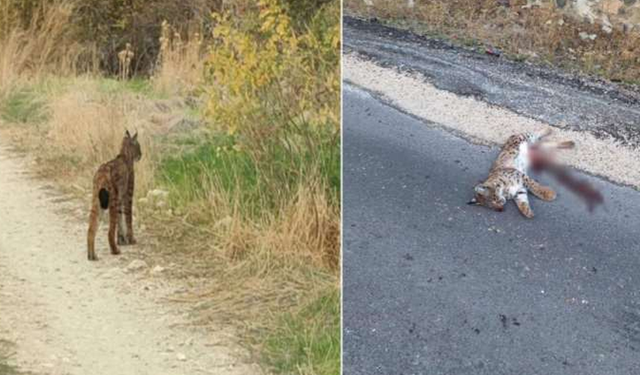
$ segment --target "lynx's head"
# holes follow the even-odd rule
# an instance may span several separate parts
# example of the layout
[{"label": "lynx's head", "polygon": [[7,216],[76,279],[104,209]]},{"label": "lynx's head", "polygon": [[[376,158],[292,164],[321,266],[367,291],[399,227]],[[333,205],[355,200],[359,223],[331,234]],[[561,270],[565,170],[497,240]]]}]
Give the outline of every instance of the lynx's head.
[{"label": "lynx's head", "polygon": [[475,194],[474,198],[467,204],[474,205],[479,205],[487,207],[496,211],[503,211],[506,203],[506,198],[501,194],[503,189],[499,186],[485,182],[480,184],[476,185],[474,189]]},{"label": "lynx's head", "polygon": [[137,161],[141,159],[142,155],[141,148],[137,138],[138,135],[137,132],[132,136],[130,134],[128,130],[127,130],[123,139],[121,150],[121,154],[125,156],[128,160]]}]

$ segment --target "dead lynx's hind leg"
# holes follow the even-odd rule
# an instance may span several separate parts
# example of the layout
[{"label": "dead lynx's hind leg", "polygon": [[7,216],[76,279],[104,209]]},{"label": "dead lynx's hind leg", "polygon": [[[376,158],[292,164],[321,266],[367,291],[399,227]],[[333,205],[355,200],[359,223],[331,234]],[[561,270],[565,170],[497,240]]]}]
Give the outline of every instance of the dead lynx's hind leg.
[{"label": "dead lynx's hind leg", "polygon": [[538,144],[539,148],[544,150],[559,149],[573,149],[575,146],[575,142],[571,141],[543,141]]},{"label": "dead lynx's hind leg", "polygon": [[537,133],[538,137],[538,139],[543,139],[549,136],[553,133],[553,130],[549,127],[546,128],[542,130]]},{"label": "dead lynx's hind leg", "polygon": [[116,233],[118,218],[118,209],[117,194],[113,194],[114,198],[109,207],[109,224],[108,239],[111,250],[111,253],[115,255],[120,254],[120,250],[118,248],[116,241]]},{"label": "dead lynx's hind leg", "polygon": [[525,185],[529,190],[529,191],[537,197],[545,201],[552,201],[556,199],[556,194],[554,190],[549,187],[544,186],[540,184],[531,178],[525,175],[524,180]]},{"label": "dead lynx's hind leg", "polygon": [[525,217],[530,218],[530,219],[534,217],[534,214],[531,208],[529,203],[528,198],[526,191],[522,191],[517,194],[515,198],[515,202],[519,210]]}]

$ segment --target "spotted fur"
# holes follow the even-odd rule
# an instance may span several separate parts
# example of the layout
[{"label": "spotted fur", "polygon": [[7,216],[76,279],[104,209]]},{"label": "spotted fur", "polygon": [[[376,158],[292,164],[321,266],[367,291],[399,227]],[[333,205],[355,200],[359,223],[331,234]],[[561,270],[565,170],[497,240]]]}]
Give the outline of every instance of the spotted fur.
[{"label": "spotted fur", "polygon": [[[90,214],[88,234],[88,260],[97,260],[95,249],[95,238],[98,227],[100,211],[109,209],[109,222],[108,239],[112,254],[121,254],[118,245],[135,244],[132,225],[132,207],[134,187],[134,162],[139,161],[142,156],[140,145],[137,139],[137,133],[132,136],[127,130],[123,139],[121,149],[116,158],[100,166],[93,179],[93,188],[92,205]],[[117,226],[117,244],[116,241],[116,224]],[[126,219],[126,229],[124,223]]]},{"label": "spotted fur", "polygon": [[488,178],[474,188],[475,195],[469,204],[481,205],[497,211],[503,211],[507,201],[514,200],[520,212],[527,218],[533,218],[534,214],[528,201],[528,191],[540,199],[546,201],[553,201],[556,197],[556,193],[549,187],[540,184],[526,174],[530,165],[530,155],[532,148],[545,149],[557,148],[562,149],[569,149],[574,147],[574,143],[570,141],[562,142],[551,142],[542,140],[550,134],[550,129],[537,133],[531,133],[517,134],[510,137],[502,148],[497,158],[492,165]]}]

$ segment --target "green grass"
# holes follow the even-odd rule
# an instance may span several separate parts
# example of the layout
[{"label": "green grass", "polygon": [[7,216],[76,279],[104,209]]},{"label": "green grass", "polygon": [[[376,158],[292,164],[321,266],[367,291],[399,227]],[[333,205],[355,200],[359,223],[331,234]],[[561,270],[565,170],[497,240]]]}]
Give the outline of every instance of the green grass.
[{"label": "green grass", "polygon": [[124,92],[128,92],[141,95],[150,98],[163,99],[163,96],[154,91],[150,79],[135,77],[134,78],[124,81],[112,78],[101,78],[99,81],[98,90],[103,93],[111,95],[117,95]]},{"label": "green grass", "polygon": [[339,200],[340,178],[340,150],[338,140],[329,134],[314,131],[303,134],[297,133],[282,137],[273,137],[254,147],[247,146],[240,138],[224,134],[219,134],[196,146],[191,146],[191,150],[180,155],[166,158],[161,164],[159,170],[159,177],[161,184],[168,187],[174,205],[182,205],[205,197],[209,187],[204,181],[211,180],[226,193],[237,198],[244,213],[250,217],[255,217],[267,212],[273,212],[279,204],[295,194],[298,184],[311,173],[317,173],[322,181],[330,192],[331,199],[337,204]]},{"label": "green grass", "polygon": [[[169,204],[180,212],[180,208],[206,198],[210,186],[202,181],[213,180],[218,188],[223,190],[248,220],[265,215],[273,215],[281,204],[289,202],[301,184],[308,183],[310,175],[316,176],[327,190],[331,204],[340,205],[340,151],[338,135],[330,131],[320,131],[316,129],[291,127],[279,134],[266,137],[250,146],[248,140],[241,135],[232,136],[225,133],[218,133],[205,139],[193,137],[181,139],[179,145],[183,152],[167,157],[160,163],[157,176],[159,183],[169,191]],[[259,336],[252,339],[261,349],[261,362],[277,374],[320,375],[336,375],[340,373],[340,289],[333,287],[308,303],[295,313],[274,311],[274,323]],[[192,223],[199,224],[195,218],[191,217]],[[201,220],[210,220],[206,216]]]},{"label": "green grass", "polygon": [[[233,137],[221,135],[198,145],[196,140],[190,145],[193,149],[181,155],[168,157],[161,163],[159,177],[162,184],[169,187],[172,204],[177,205],[185,204],[206,197],[207,190],[206,179],[212,179],[227,192],[237,191],[247,206],[255,206],[260,199],[260,191],[259,176],[261,172],[256,162],[248,152],[234,149],[235,142]],[[187,145],[193,142],[182,142]]]},{"label": "green grass", "polygon": [[287,314],[281,318],[278,328],[273,331],[265,341],[263,356],[265,361],[277,374],[293,374],[336,375],[340,374],[341,352],[340,348],[341,338],[340,315],[340,293],[338,289],[332,289],[302,308],[298,314]]},{"label": "green grass", "polygon": [[15,367],[8,365],[9,354],[14,345],[4,340],[0,340],[0,375],[27,375],[22,372],[18,371]]},{"label": "green grass", "polygon": [[[49,115],[47,108],[46,95],[53,96],[64,92],[69,89],[69,86],[72,82],[67,79],[58,77],[48,77],[38,82],[13,89],[4,100],[0,101],[0,119],[8,123],[19,124],[41,124],[47,122]],[[154,99],[163,99],[162,95],[154,91],[150,81],[148,79],[136,78],[126,81],[122,81],[111,78],[100,78],[98,81],[98,88],[99,92],[109,95],[119,95],[127,92],[137,94]]]},{"label": "green grass", "polygon": [[4,101],[0,102],[0,119],[9,123],[20,124],[38,124],[47,120],[48,116],[45,100],[40,96],[36,90],[24,87],[10,92]]}]

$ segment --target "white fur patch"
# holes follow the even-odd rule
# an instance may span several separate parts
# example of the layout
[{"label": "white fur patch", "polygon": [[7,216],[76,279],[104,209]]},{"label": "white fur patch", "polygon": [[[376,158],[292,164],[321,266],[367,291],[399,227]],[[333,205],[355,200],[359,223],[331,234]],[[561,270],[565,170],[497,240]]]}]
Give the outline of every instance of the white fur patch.
[{"label": "white fur patch", "polygon": [[529,146],[527,142],[522,142],[519,146],[518,154],[515,159],[515,168],[521,172],[526,173],[529,166]]},{"label": "white fur patch", "polygon": [[508,191],[509,197],[515,197],[520,189],[520,187],[518,186],[513,185],[509,187]]},{"label": "white fur patch", "polygon": [[124,218],[124,214],[118,214],[118,234],[121,236],[126,237],[127,232],[126,231],[125,221]]}]

